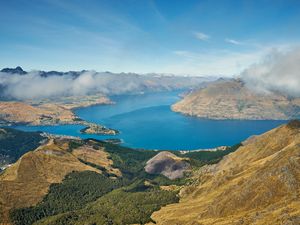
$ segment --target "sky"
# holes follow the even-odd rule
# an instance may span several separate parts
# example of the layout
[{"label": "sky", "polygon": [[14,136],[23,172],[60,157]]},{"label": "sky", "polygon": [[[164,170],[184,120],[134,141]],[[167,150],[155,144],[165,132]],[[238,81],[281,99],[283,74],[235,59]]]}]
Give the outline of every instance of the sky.
[{"label": "sky", "polygon": [[204,1],[196,0],[100,0],[0,0],[0,68],[21,66],[26,70],[56,70],[60,71],[79,70],[89,70],[119,72],[154,73],[168,73],[184,75],[196,75],[201,76],[210,75],[235,76],[254,63],[259,63],[263,57],[275,50],[284,51],[297,47],[300,40],[300,0],[268,0],[262,1],[212,0]]}]

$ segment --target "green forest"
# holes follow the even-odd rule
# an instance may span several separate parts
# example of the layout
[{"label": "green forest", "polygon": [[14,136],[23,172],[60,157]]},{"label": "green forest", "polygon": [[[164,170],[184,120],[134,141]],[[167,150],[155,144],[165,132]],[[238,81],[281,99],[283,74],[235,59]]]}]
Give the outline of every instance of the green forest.
[{"label": "green forest", "polygon": [[0,128],[0,166],[4,164],[12,163],[19,159],[22,155],[31,150],[33,150],[39,146],[41,141],[45,138],[40,135],[40,132],[26,132],[10,128]]}]

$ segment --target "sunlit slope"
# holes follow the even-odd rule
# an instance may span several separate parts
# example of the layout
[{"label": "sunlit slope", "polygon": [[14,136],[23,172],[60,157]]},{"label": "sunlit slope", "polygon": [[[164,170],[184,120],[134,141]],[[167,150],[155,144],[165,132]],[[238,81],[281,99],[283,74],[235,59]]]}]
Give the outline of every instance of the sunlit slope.
[{"label": "sunlit slope", "polygon": [[[77,143],[76,140],[61,139],[51,139],[47,144],[40,147],[34,151],[29,152],[24,155],[14,164],[3,173],[0,177],[0,205],[2,221],[0,219],[0,223],[8,221],[8,211],[13,208],[17,208],[26,207],[34,205],[43,199],[43,197],[48,191],[49,186],[53,183],[59,183],[63,180],[65,176],[73,171],[94,171],[98,173],[102,173],[101,170],[87,164],[92,163],[99,166],[101,168],[107,168],[107,170],[120,176],[120,172],[116,169],[111,169],[112,162],[109,158],[107,153],[104,153],[101,149],[95,150],[89,145],[82,145]],[[90,162],[90,156],[101,157],[99,160]],[[76,148],[75,153],[72,153],[73,148]]]},{"label": "sunlit slope", "polygon": [[274,224],[300,224],[300,121],[293,121],[288,124],[272,130],[247,142],[245,146],[241,147],[235,152],[228,155],[216,165],[206,166],[197,171],[195,175],[195,182],[191,185],[186,187],[181,191],[182,197],[180,203],[167,206],[152,215],[152,218],[159,224]]},{"label": "sunlit slope", "polygon": [[231,79],[233,80],[219,80],[210,84],[206,87],[185,96],[183,99],[172,106],[172,110],[188,115],[204,118],[217,119],[239,119],[262,120],[270,119],[273,120],[286,120],[300,117],[300,98],[294,98],[277,93],[258,92],[248,88],[243,81]]}]

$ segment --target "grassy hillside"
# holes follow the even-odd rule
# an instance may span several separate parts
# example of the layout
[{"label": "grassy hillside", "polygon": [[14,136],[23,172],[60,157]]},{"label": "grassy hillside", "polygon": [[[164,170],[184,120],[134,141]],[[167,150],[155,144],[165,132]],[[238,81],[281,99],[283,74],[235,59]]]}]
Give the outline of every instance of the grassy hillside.
[{"label": "grassy hillside", "polygon": [[299,198],[300,188],[300,159],[299,155],[300,149],[300,121],[294,121],[286,125],[274,129],[247,142],[235,152],[225,157],[218,164],[202,167],[194,173],[195,180],[181,190],[182,199],[179,204],[174,204],[164,207],[159,211],[155,212],[152,217],[159,225],[180,224],[202,224],[206,225],[253,224],[300,224],[300,202]]},{"label": "grassy hillside", "polygon": [[[179,186],[183,185],[190,179],[187,175],[180,179],[171,180],[160,174],[147,174],[144,168],[147,161],[157,155],[158,151],[137,150],[91,139],[83,140],[61,139],[52,139],[36,151],[25,154],[18,162],[8,169],[0,177],[0,185],[3,191],[0,195],[0,202],[5,208],[4,213],[10,210],[10,221],[18,225],[35,224],[81,224],[86,222],[90,224],[111,224],[144,223],[151,222],[151,214],[167,204],[178,202],[178,196]],[[198,152],[188,153],[183,155],[176,153],[179,157],[189,158],[193,168],[197,168],[205,164],[210,164],[220,160],[226,154],[237,149],[233,148],[220,152]]]},{"label": "grassy hillside", "polygon": [[[153,175],[147,174],[144,170],[145,162],[158,153],[154,151],[135,150],[91,139],[74,143],[74,141],[69,142],[71,147],[71,153],[73,154],[81,148],[87,148],[86,145],[92,144],[94,151],[99,151],[104,149],[108,154],[113,163],[113,168],[120,170],[122,176],[117,177],[101,166],[88,162],[80,161],[90,166],[102,170],[103,174],[98,174],[94,172],[88,171],[72,173],[66,176],[62,183],[51,185],[48,193],[40,203],[33,207],[21,208],[11,211],[11,220],[16,224],[31,224],[43,218],[72,211],[72,216],[75,210],[82,209],[79,213],[85,215],[86,211],[82,208],[87,204],[92,202],[99,198],[97,201],[105,202],[112,197],[113,202],[108,202],[98,210],[96,220],[101,221],[105,216],[103,213],[114,207],[116,202],[121,202],[118,206],[120,210],[139,208],[138,213],[133,211],[127,211],[122,214],[121,212],[109,215],[111,220],[124,221],[128,219],[127,217],[132,217],[132,221],[150,221],[150,216],[153,211],[157,210],[163,205],[177,201],[176,192],[163,191],[159,189],[159,185],[166,185],[184,183],[178,180],[172,181],[160,175]],[[58,221],[53,224],[65,224],[65,216],[60,215]],[[115,189],[122,187],[124,188],[106,195],[105,194]],[[48,219],[45,219],[43,223],[47,223]],[[71,221],[68,213],[67,219]],[[56,217],[51,217],[49,221]],[[127,196],[125,200],[124,196]]]},{"label": "grassy hillside", "polygon": [[209,151],[191,151],[187,153],[183,154],[177,153],[175,152],[178,156],[190,158],[191,160],[192,165],[196,167],[200,167],[207,164],[212,164],[217,163],[226,155],[235,151],[240,147],[243,145],[240,143],[229,147],[228,146],[225,150]]}]

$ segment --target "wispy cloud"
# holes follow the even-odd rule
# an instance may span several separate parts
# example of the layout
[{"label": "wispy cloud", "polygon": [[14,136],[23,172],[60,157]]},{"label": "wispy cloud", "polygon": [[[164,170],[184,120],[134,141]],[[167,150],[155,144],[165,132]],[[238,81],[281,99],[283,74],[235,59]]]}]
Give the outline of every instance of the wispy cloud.
[{"label": "wispy cloud", "polygon": [[243,43],[234,39],[231,39],[227,38],[226,37],[225,42],[236,45],[242,45]]},{"label": "wispy cloud", "polygon": [[221,49],[201,52],[197,52],[185,50],[178,50],[171,52],[178,57],[176,63],[169,64],[162,68],[161,69],[165,71],[173,71],[173,73],[181,74],[206,75],[213,75],[232,76],[237,75],[246,68],[250,66],[251,64],[259,62],[260,59],[270,51],[270,48],[266,48],[256,49],[242,52],[236,51],[232,51]]},{"label": "wispy cloud", "polygon": [[194,36],[198,39],[202,41],[206,41],[210,39],[210,36],[204,33],[200,32],[194,32]]}]

